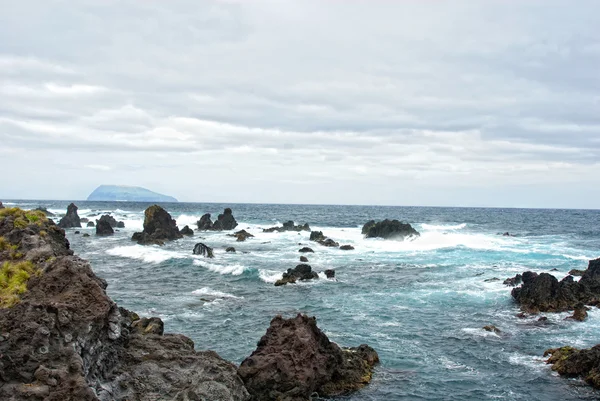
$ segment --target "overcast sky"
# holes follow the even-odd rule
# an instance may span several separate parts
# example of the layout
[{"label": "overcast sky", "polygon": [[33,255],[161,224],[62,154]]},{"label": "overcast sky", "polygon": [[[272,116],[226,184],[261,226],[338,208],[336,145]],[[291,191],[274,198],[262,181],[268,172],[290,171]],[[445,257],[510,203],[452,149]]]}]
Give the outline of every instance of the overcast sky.
[{"label": "overcast sky", "polygon": [[399,1],[274,1],[107,1],[0,0],[0,198],[84,199],[100,184],[138,185],[188,201],[600,208],[600,1],[559,1],[545,0]]}]

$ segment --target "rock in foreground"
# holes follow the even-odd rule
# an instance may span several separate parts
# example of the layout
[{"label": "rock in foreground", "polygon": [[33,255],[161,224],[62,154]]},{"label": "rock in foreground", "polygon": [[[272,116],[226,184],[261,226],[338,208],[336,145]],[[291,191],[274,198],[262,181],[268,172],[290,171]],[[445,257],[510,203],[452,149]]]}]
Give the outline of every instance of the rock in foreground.
[{"label": "rock in foreground", "polygon": [[67,209],[67,214],[59,221],[58,226],[62,228],[72,228],[76,227],[80,229],[81,225],[80,219],[77,213],[78,207],[72,202]]},{"label": "rock in foreground", "polygon": [[165,241],[175,240],[183,237],[178,228],[176,222],[166,210],[157,205],[149,206],[145,211],[145,216],[143,232],[137,232],[132,236],[132,240],[137,241],[138,244],[143,245],[154,244],[163,245]]},{"label": "rock in foreground", "polygon": [[569,377],[581,377],[589,384],[596,388],[600,389],[600,344],[588,349],[579,350],[568,346],[560,348],[546,350],[544,356],[551,355],[547,362],[549,364],[553,364],[552,369],[562,375]]},{"label": "rock in foreground", "polygon": [[266,333],[258,343],[257,349],[239,367],[238,372],[254,400],[308,401],[315,392],[321,397],[328,397],[345,394],[361,389],[370,382],[374,365],[379,362],[377,352],[367,345],[345,349],[330,341],[327,337],[317,326],[315,318],[299,314],[296,318],[286,319],[278,316],[273,319]]},{"label": "rock in foreground", "polygon": [[366,236],[366,238],[375,238],[377,237],[387,239],[399,239],[403,240],[408,237],[413,236],[420,236],[419,232],[413,228],[410,224],[401,222],[397,220],[390,220],[386,219],[380,222],[370,221],[365,224],[362,229],[362,234]]}]

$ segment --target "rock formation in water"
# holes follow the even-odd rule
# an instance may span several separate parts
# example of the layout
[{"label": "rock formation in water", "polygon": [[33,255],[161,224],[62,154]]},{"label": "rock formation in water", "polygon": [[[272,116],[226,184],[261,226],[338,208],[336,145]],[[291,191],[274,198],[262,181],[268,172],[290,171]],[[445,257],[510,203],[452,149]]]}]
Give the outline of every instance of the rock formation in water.
[{"label": "rock formation in water", "polygon": [[315,318],[299,314],[296,318],[286,319],[278,316],[273,319],[265,335],[261,338],[255,351],[241,363],[238,372],[254,400],[309,401],[316,393],[320,397],[329,397],[347,394],[360,389],[370,382],[374,365],[380,361],[377,352],[365,344],[355,348],[341,348],[330,340],[317,326]]},{"label": "rock formation in water", "polygon": [[109,221],[105,219],[99,219],[101,220],[97,220],[96,229],[96,235],[101,236],[109,236],[114,234],[114,231]]},{"label": "rock formation in water", "polygon": [[410,224],[401,222],[397,220],[393,220],[385,219],[385,220],[378,222],[371,220],[364,225],[362,229],[362,234],[366,236],[366,238],[375,238],[377,237],[387,239],[399,239],[403,240],[408,237],[413,236],[420,236],[419,232],[413,228]]},{"label": "rock formation in water", "polygon": [[76,228],[74,227],[80,228],[81,224],[80,219],[77,213],[78,207],[72,202],[67,209],[67,213],[64,217],[59,220],[58,226],[62,228]]},{"label": "rock formation in water", "polygon": [[339,247],[339,243],[331,239],[326,237],[321,231],[312,231],[310,235],[309,239],[318,243],[321,245],[328,247]]},{"label": "rock formation in water", "polygon": [[203,243],[197,243],[194,248],[193,250],[193,254],[197,255],[201,255],[209,258],[213,258],[214,257],[213,248],[212,248],[208,246]]},{"label": "rock formation in water", "polygon": [[276,232],[280,232],[293,231],[297,232],[304,231],[310,231],[310,227],[307,223],[303,225],[300,225],[296,226],[293,221],[287,221],[280,227],[274,226],[276,227],[272,227],[265,229],[263,229],[263,232],[267,233]]},{"label": "rock formation in water", "polygon": [[279,286],[294,283],[299,280],[301,281],[314,279],[318,279],[318,274],[312,270],[311,266],[307,264],[298,264],[295,268],[286,270],[288,271],[282,274],[282,278],[276,281],[275,286]]},{"label": "rock formation in water", "polygon": [[192,236],[194,235],[194,231],[187,225],[182,229],[181,228],[180,233],[185,236]]},{"label": "rock formation in water", "polygon": [[172,197],[154,192],[144,188],[133,186],[109,185],[101,185],[90,194],[87,199],[89,201],[118,201],[141,202],[177,202],[177,199]]},{"label": "rock formation in water", "polygon": [[0,212],[0,353],[0,399],[15,401],[110,401],[189,400],[249,400],[249,396],[234,366],[211,351],[195,351],[193,342],[187,337],[177,334],[163,334],[163,325],[159,318],[141,319],[135,314],[117,306],[106,294],[106,282],[95,275],[86,261],[74,256],[64,232],[41,213],[23,211],[19,209],[5,209]]},{"label": "rock formation in water", "polygon": [[203,215],[197,223],[198,230],[204,231],[207,230],[211,230],[213,225],[213,223],[211,219],[211,215],[207,213]]},{"label": "rock formation in water", "polygon": [[553,365],[551,369],[562,375],[568,377],[581,377],[589,384],[596,388],[600,389],[600,344],[588,349],[578,349],[568,346],[546,350],[544,356],[550,356],[546,363]]},{"label": "rock formation in water", "polygon": [[166,210],[157,205],[149,206],[145,211],[145,216],[143,228],[143,232],[135,232],[131,239],[138,242],[136,243],[143,245],[154,244],[163,245],[165,241],[175,240],[183,237],[178,228],[176,222]]},{"label": "rock formation in water", "polygon": [[203,215],[197,223],[198,229],[204,231],[209,230],[216,231],[233,230],[238,224],[234,217],[230,208],[225,208],[223,214],[219,214],[217,220],[213,223],[211,220],[211,215],[207,214]]},{"label": "rock formation in water", "polygon": [[355,248],[351,245],[342,245],[341,247],[340,245],[340,250],[354,250]]},{"label": "rock formation in water", "polygon": [[313,251],[312,249],[308,247],[304,247],[300,249],[299,252],[304,253],[314,253],[314,249]]},{"label": "rock formation in water", "polygon": [[88,222],[87,222],[86,226],[89,227],[95,227],[95,223],[90,221]]},{"label": "rock formation in water", "polygon": [[237,241],[240,242],[246,241],[247,238],[251,238],[255,236],[251,234],[244,230],[241,230],[232,234],[228,234],[228,236],[234,237],[237,238]]},{"label": "rock formation in water", "polygon": [[559,281],[551,274],[545,273],[523,272],[522,277],[523,284],[519,287],[513,289],[511,294],[523,311],[531,313],[546,312],[561,312],[575,309],[579,304],[590,305],[596,305],[600,303],[600,259],[589,261],[589,265],[578,282],[574,281],[573,276],[569,275]]}]

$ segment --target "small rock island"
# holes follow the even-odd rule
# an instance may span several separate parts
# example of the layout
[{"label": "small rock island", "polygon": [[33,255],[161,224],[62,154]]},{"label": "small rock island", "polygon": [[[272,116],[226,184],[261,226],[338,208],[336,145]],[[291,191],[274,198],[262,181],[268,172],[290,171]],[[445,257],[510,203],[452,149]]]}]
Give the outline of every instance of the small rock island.
[{"label": "small rock island", "polygon": [[141,187],[117,185],[100,185],[87,198],[88,201],[119,201],[142,202],[178,202],[178,200],[173,197],[157,193]]}]

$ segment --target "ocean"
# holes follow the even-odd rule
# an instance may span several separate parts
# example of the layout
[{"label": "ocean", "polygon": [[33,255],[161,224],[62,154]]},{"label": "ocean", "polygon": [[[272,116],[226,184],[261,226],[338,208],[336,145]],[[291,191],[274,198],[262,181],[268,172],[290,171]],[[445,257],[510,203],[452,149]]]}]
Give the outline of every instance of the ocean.
[{"label": "ocean", "polygon": [[[275,315],[291,317],[299,313],[317,316],[318,326],[335,342],[344,347],[367,343],[378,351],[381,360],[370,386],[342,400],[588,400],[600,398],[600,394],[579,380],[558,377],[543,360],[544,349],[566,345],[589,347],[600,343],[600,310],[592,309],[586,322],[563,321],[570,313],[546,314],[548,322],[537,322],[538,317],[516,318],[519,310],[502,280],[525,271],[548,272],[561,279],[572,269],[586,269],[588,260],[600,257],[600,210],[577,210],[474,208],[178,203],[162,204],[182,227],[188,225],[195,230],[195,222],[206,212],[216,216],[230,206],[241,228],[257,236],[239,243],[225,232],[196,232],[194,236],[158,246],[140,246],[130,240],[133,232],[142,230],[145,203],[78,201],[80,218],[109,212],[126,226],[111,237],[95,237],[95,228],[66,229],[72,248],[79,256],[89,260],[96,274],[108,281],[108,294],[120,305],[145,316],[159,316],[165,323],[165,331],[182,333],[194,339],[197,349],[210,349],[238,364],[253,351]],[[422,235],[411,242],[362,238],[361,227],[365,222],[389,218],[410,222]],[[279,287],[273,285],[284,271],[299,264],[301,246],[310,246],[316,253],[305,254],[314,270],[336,269],[336,280],[327,280],[322,273],[318,280]],[[319,230],[342,245],[351,244],[356,250],[348,251],[324,247],[308,240],[310,232],[262,233],[262,229],[290,220]],[[25,208],[45,207],[54,213],[64,214],[69,201],[5,201],[4,205]],[[202,242],[216,249],[214,260],[191,254],[196,242]],[[488,332],[481,327],[492,324],[502,330],[500,334]],[[225,253],[226,246],[235,246],[237,253]],[[502,236],[507,231],[515,236]]]}]

